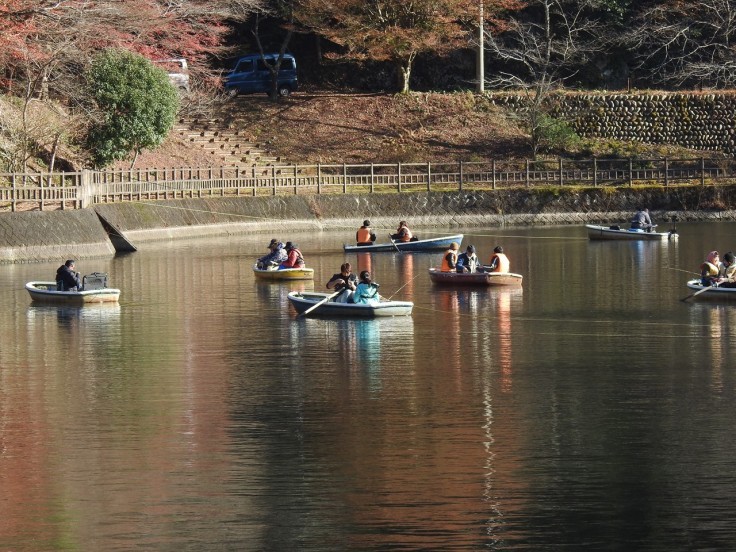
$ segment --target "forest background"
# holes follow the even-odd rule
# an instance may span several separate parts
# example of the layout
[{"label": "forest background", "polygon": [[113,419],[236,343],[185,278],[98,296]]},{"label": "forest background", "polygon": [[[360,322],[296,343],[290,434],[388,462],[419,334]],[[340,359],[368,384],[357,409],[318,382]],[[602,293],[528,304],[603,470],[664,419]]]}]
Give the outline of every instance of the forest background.
[{"label": "forest background", "polygon": [[[187,158],[192,166],[207,163],[170,134],[176,119],[237,119],[280,155],[296,162],[318,159],[323,161],[364,160],[455,160],[474,156],[551,154],[565,156],[648,152],[646,147],[580,140],[564,123],[549,116],[556,92],[563,90],[727,90],[736,81],[736,0],[355,0],[3,0],[0,13],[0,171],[67,169],[106,165],[173,166],[169,159]],[[301,92],[286,98],[246,97],[233,102],[222,91],[222,78],[237,56],[252,52],[291,52],[298,60]],[[186,58],[191,90],[176,95],[158,60]],[[525,110],[511,113],[496,108],[481,91],[509,90],[526,97]],[[356,129],[366,140],[338,139]]]}]

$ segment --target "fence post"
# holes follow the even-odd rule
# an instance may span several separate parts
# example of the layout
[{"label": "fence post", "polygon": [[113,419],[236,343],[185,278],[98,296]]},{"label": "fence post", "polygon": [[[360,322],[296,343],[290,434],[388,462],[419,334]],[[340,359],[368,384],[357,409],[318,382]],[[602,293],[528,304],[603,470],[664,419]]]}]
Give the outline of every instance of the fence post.
[{"label": "fence post", "polygon": [[398,192],[400,193],[402,192],[401,177],[401,162],[397,163],[397,180]]},{"label": "fence post", "polygon": [[83,209],[87,207],[92,203],[93,195],[91,181],[91,172],[87,169],[82,169],[79,179],[79,187],[78,194],[79,208]]},{"label": "fence post", "polygon": [[44,203],[44,198],[43,179],[41,173],[39,173],[39,177],[40,197],[40,210],[43,211],[44,209],[45,201]]},{"label": "fence post", "polygon": [[459,191],[463,191],[463,162],[462,159],[459,163]]},{"label": "fence post", "polygon": [[271,175],[272,191],[272,195],[275,196],[276,194],[276,176],[275,165],[271,165]]},{"label": "fence post", "polygon": [[593,157],[593,183],[594,187],[597,187],[598,183],[598,172],[597,161],[597,157]]},{"label": "fence post", "polygon": [[705,184],[705,158],[701,156],[701,185],[704,186]]},{"label": "fence post", "polygon": [[370,167],[370,193],[374,193],[375,180],[374,169],[374,164],[375,163],[371,162]]},{"label": "fence post", "polygon": [[294,191],[295,195],[298,195],[298,164],[294,164]]},{"label": "fence post", "polygon": [[530,160],[526,158],[526,188],[530,187]]},{"label": "fence post", "polygon": [[630,187],[633,187],[633,159],[629,158],[629,172],[628,176],[629,184]]},{"label": "fence post", "polygon": [[668,174],[669,166],[668,159],[666,156],[664,159],[664,183],[665,187],[668,187],[669,180],[668,178]]},{"label": "fence post", "polygon": [[343,163],[343,193],[347,193],[347,167],[346,163]]},{"label": "fence post", "polygon": [[431,162],[427,162],[427,192],[431,191]]},{"label": "fence post", "polygon": [[11,180],[12,189],[11,194],[11,212],[16,212],[17,207],[16,206],[17,197],[16,180],[16,175],[12,173]]},{"label": "fence post", "polygon": [[317,165],[317,194],[321,194],[322,181],[321,172],[321,165],[319,162]]},{"label": "fence post", "polygon": [[563,170],[563,161],[561,157],[560,156],[558,165],[559,169],[559,183],[561,187],[564,185]]},{"label": "fence post", "polygon": [[[63,170],[60,174],[61,201],[61,211],[65,210],[65,201],[66,197],[65,190],[65,181],[64,174]],[[49,182],[51,185],[51,172],[49,178]]]}]

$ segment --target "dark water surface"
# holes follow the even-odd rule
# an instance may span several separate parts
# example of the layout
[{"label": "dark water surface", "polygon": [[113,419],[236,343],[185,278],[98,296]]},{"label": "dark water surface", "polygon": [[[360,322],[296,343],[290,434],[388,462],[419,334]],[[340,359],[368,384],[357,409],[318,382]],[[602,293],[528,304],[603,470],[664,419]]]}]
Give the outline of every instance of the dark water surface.
[{"label": "dark water surface", "polygon": [[[588,243],[582,227],[462,229],[486,260],[495,244],[504,245],[515,271],[525,276],[523,291],[433,288],[425,271],[439,262],[440,254],[343,254],[341,247],[354,231],[309,234],[296,237],[316,275],[315,283],[267,284],[254,282],[250,262],[263,253],[271,234],[152,245],[135,254],[77,263],[82,272],[105,271],[122,293],[119,306],[74,308],[32,306],[23,283],[52,278],[58,264],[0,265],[0,550],[732,550],[736,541],[736,361],[736,304],[679,300],[690,293],[684,284],[710,249],[736,249],[736,223],[682,224],[678,243]],[[380,320],[297,319],[285,300],[289,289],[320,289],[345,259],[372,270],[384,296],[416,301],[414,316]]]}]

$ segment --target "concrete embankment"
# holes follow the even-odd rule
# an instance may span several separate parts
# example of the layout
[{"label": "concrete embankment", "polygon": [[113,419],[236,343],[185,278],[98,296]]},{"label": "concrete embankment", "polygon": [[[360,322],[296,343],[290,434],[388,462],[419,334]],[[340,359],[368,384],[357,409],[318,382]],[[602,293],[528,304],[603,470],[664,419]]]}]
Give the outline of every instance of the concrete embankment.
[{"label": "concrete embankment", "polygon": [[115,227],[129,240],[140,248],[146,242],[207,236],[317,229],[355,229],[367,217],[377,227],[393,228],[399,219],[405,219],[414,227],[450,229],[461,226],[543,225],[624,222],[638,206],[648,206],[658,221],[669,221],[674,215],[679,220],[736,220],[736,187],[692,187],[683,188],[604,188],[588,189],[558,188],[389,194],[245,197],[194,199],[106,204],[83,210],[0,214],[0,263],[44,261],[68,258],[88,258],[113,255],[114,249],[98,214]]}]

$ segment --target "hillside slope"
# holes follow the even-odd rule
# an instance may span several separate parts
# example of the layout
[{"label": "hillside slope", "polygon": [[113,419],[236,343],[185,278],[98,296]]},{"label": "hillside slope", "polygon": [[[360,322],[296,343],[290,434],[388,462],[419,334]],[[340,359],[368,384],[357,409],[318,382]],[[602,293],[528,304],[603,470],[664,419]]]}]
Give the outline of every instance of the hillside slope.
[{"label": "hillside slope", "polygon": [[[264,95],[241,96],[221,105],[199,124],[211,131],[218,126],[231,135],[234,133],[260,151],[264,160],[275,159],[282,164],[331,163],[449,162],[531,157],[528,138],[513,115],[494,105],[487,98],[468,93],[413,93],[409,95],[369,94],[297,93],[274,104]],[[582,140],[575,151],[549,151],[550,156],[577,157],[679,156],[698,156],[703,153],[667,145],[648,145],[637,142]],[[172,134],[163,146],[154,152],[143,152],[135,167],[213,166],[213,157]],[[190,121],[196,130],[197,118]]]}]

